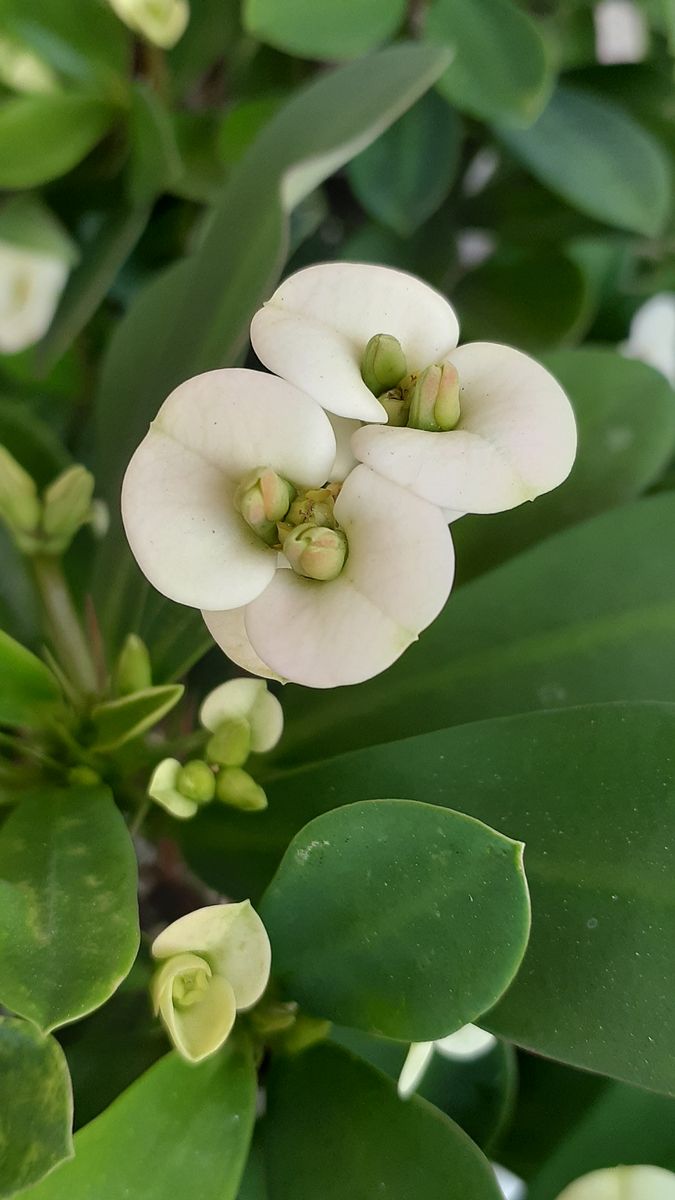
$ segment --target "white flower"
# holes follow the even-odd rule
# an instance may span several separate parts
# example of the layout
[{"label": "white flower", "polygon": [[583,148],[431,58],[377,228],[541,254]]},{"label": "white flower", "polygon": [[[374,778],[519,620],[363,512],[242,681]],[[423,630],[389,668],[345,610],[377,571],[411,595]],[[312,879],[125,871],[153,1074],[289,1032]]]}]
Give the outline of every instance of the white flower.
[{"label": "white flower", "polygon": [[652,297],[635,313],[630,326],[629,339],[619,347],[625,356],[640,360],[658,370],[675,386],[675,293],[661,293]]},{"label": "white flower", "polygon": [[188,0],[108,0],[111,6],[119,18],[130,28],[161,48],[169,49],[177,43],[184,33],[189,21],[190,15]]},{"label": "white flower", "polygon": [[454,1033],[436,1041],[421,1043],[412,1043],[400,1074],[398,1082],[398,1094],[405,1099],[417,1090],[435,1053],[439,1053],[443,1058],[468,1062],[480,1057],[489,1052],[496,1044],[496,1038],[490,1033],[472,1024],[467,1024]]},{"label": "white flower", "polygon": [[151,985],[155,1009],[160,1015],[177,1050],[189,1061],[197,1062],[212,1054],[224,1043],[232,1028],[237,1012],[251,1008],[262,995],[268,983],[271,963],[271,948],[263,923],[248,901],[210,906],[192,912],[174,922],[154,939],[152,955],[162,964]]},{"label": "white flower", "polygon": [[[203,727],[216,734],[235,724],[246,723],[250,750],[255,753],[269,752],[278,742],[283,732],[283,710],[277,698],[269,692],[264,681],[246,678],[238,678],[227,681],[212,691],[205,699],[200,709],[199,720]],[[226,765],[241,765],[235,763]]]},{"label": "white flower", "polygon": [[[305,390],[329,411],[367,424],[352,435],[351,447],[356,457],[375,471],[441,508],[462,512],[487,513],[511,508],[561,484],[570,472],[576,452],[576,427],[570,403],[559,384],[539,363],[512,348],[488,343],[473,343],[457,348],[458,322],[447,300],[414,276],[379,266],[337,263],[310,267],[285,280],[269,301],[253,318],[250,335],[257,355],[268,368]],[[364,381],[362,371],[369,363],[370,342],[380,334],[399,342],[408,373],[379,398]],[[418,412],[412,402],[416,387],[427,393],[441,364],[452,364],[458,388],[453,418],[441,407],[442,418],[434,423],[434,405],[426,399]],[[447,390],[448,380],[438,385]]]},{"label": "white flower", "polygon": [[675,1174],[656,1167],[639,1165],[641,1166],[623,1166],[595,1171],[579,1179],[567,1187],[557,1200],[675,1200]]},{"label": "white flower", "polygon": [[18,353],[41,339],[49,327],[69,273],[68,263],[59,258],[0,240],[0,353],[9,354]]},{"label": "white flower", "polygon": [[49,65],[36,55],[27,47],[7,36],[0,36],[0,81],[7,87],[16,91],[30,94],[49,93],[58,89],[59,85],[57,77]]},{"label": "white flower", "polygon": [[649,31],[646,14],[641,11],[633,0],[600,0],[593,11],[596,39],[596,55],[598,62],[605,64],[636,63],[643,61],[648,51]]}]

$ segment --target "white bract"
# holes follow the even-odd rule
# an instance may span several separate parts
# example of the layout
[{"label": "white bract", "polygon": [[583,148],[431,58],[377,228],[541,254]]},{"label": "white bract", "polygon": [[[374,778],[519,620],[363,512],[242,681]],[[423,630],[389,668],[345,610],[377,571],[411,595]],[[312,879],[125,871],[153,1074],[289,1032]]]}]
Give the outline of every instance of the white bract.
[{"label": "white bract", "polygon": [[405,1099],[417,1090],[435,1053],[445,1058],[457,1061],[469,1062],[486,1054],[496,1045],[496,1038],[490,1033],[472,1024],[468,1024],[447,1037],[430,1042],[420,1043],[412,1043],[400,1074],[398,1082],[398,1094]]},{"label": "white bract", "polygon": [[[202,725],[216,735],[222,736],[243,729],[247,734],[248,749],[255,753],[264,753],[273,749],[280,739],[283,729],[283,710],[277,698],[269,692],[264,681],[258,679],[238,678],[229,680],[212,691],[205,699],[200,709],[199,718]],[[239,765],[235,763],[225,765]]]},{"label": "white bract", "polygon": [[560,1195],[558,1200],[675,1200],[675,1174],[657,1167],[642,1165],[638,1166],[623,1166],[595,1171],[579,1179],[567,1187]]},{"label": "white bract", "polygon": [[638,309],[632,320],[628,340],[619,347],[625,356],[640,360],[658,370],[675,386],[675,293],[661,293],[652,297]]},{"label": "white bract", "polygon": [[69,273],[69,264],[61,258],[0,240],[0,353],[14,355],[40,340],[48,330]]},{"label": "white bract", "polygon": [[[415,277],[384,267],[344,263],[312,266],[286,279],[252,321],[251,338],[256,354],[268,368],[305,390],[330,412],[365,423],[351,435],[351,448],[357,458],[380,474],[434,504],[458,512],[488,513],[511,508],[558,486],[569,475],[576,453],[576,427],[570,403],[557,381],[538,362],[507,346],[476,342],[457,348],[459,330],[456,315],[444,297]],[[379,334],[390,340],[390,368],[395,372],[394,340],[399,346],[407,374],[398,379],[380,372],[381,392],[376,396],[378,374],[371,375],[372,342]]]},{"label": "white bract", "polygon": [[177,1050],[189,1061],[198,1062],[216,1051],[228,1037],[238,1012],[252,1007],[262,995],[269,979],[271,960],[270,942],[262,922],[247,900],[236,904],[214,905],[194,911],[174,922],[155,939],[151,954],[162,963],[151,985],[155,1010],[161,1017]]},{"label": "white bract", "polygon": [[189,21],[190,15],[188,0],[108,0],[111,6],[119,18],[132,30],[163,49],[170,49],[177,43],[184,33]]},{"label": "white bract", "polygon": [[44,94],[58,90],[59,84],[57,77],[49,65],[32,52],[30,48],[7,36],[0,36],[0,81],[7,87],[16,91],[31,94]]}]

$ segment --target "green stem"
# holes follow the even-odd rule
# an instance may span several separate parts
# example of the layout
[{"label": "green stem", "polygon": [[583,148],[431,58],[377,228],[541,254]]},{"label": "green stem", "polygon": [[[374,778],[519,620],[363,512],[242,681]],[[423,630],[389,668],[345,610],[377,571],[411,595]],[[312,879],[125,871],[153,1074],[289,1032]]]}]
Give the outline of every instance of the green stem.
[{"label": "green stem", "polygon": [[151,802],[149,798],[144,798],[137,809],[136,813],[129,826],[129,831],[132,836],[138,834],[149,811],[151,806]]},{"label": "green stem", "polygon": [[90,649],[72,599],[60,562],[56,557],[36,556],[31,560],[36,585],[42,604],[47,631],[62,667],[83,697],[92,697],[98,690],[96,672]]}]

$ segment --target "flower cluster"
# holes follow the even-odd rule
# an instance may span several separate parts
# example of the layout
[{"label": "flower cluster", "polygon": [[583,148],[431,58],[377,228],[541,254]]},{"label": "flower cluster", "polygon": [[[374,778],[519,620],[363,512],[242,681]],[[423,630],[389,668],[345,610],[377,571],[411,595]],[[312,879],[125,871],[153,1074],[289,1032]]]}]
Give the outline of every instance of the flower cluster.
[{"label": "flower cluster", "polygon": [[559,485],[570,472],[576,449],[576,428],[570,404],[558,383],[541,365],[516,350],[484,342],[457,347],[459,324],[449,301],[415,277],[389,268],[343,263],[309,267],[286,280],[252,320],[251,339],[256,355],[272,374],[240,369],[212,371],[182,383],[167,399],[127,468],[121,506],[130,547],[147,578],[170,599],[200,608],[217,643],[235,663],[254,674],[324,688],[360,682],[389,667],[442,610],[451,588],[455,561],[448,523],[467,513],[489,513],[511,508]]}]

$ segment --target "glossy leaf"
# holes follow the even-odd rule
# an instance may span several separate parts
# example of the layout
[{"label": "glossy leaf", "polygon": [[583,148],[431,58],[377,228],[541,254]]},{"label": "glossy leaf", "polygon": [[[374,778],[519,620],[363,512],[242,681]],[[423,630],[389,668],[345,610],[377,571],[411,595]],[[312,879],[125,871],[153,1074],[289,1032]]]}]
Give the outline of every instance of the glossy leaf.
[{"label": "glossy leaf", "polygon": [[115,113],[110,104],[94,96],[65,92],[46,95],[27,95],[6,100],[0,107],[0,187],[10,189],[29,188],[49,181],[66,173],[79,163],[100,139],[112,123]]},{"label": "glossy leaf", "polygon": [[126,976],[135,958],[139,940],[136,892],[136,860],[126,826],[107,789],[79,787],[64,790],[51,787],[25,799],[4,824],[0,833],[0,953],[3,965],[0,1000],[8,1008],[34,1022],[45,1031],[77,1019],[102,1004]]},{"label": "glossy leaf", "polygon": [[409,1041],[432,1040],[454,1031],[489,1008],[510,983],[522,958],[529,930],[529,899],[521,861],[522,846],[461,815],[410,801],[377,800],[350,805],[313,820],[294,838],[263,900],[260,912],[272,942],[275,974],[284,992],[312,1014],[382,1035]]},{"label": "glossy leaf", "polygon": [[54,1038],[44,1036],[26,1021],[0,1016],[0,1142],[3,1152],[0,1161],[0,1198],[9,1197],[35,1183],[61,1162],[73,1155],[71,1132],[72,1120],[72,1096],[67,1066],[62,1050]]},{"label": "glossy leaf", "polygon": [[365,4],[360,0],[325,0],[318,6],[311,0],[286,0],[282,6],[274,0],[245,0],[243,16],[246,29],[253,36],[286,52],[304,57],[336,60],[355,57],[371,50],[396,33],[405,16],[405,0],[370,0]]},{"label": "glossy leaf", "polygon": [[510,0],[434,0],[425,22],[425,33],[431,40],[449,45],[454,51],[453,60],[439,81],[439,89],[446,98],[460,109],[480,118],[522,125],[533,121],[545,103],[550,89],[550,68],[544,41],[535,24],[524,11]]},{"label": "glossy leaf", "polygon": [[573,523],[637,496],[660,477],[675,450],[675,393],[661,374],[640,362],[624,358],[610,349],[590,346],[574,350],[564,350],[538,356],[566,389],[575,410],[579,439],[577,456],[571,475],[562,486],[533,503],[505,513],[479,517],[467,516],[453,526],[459,577],[461,582],[492,568],[528,546]]},{"label": "glossy leaf", "polygon": [[585,278],[580,268],[567,255],[545,251],[538,254],[527,254],[492,258],[463,277],[453,294],[453,300],[462,318],[462,341],[495,341],[514,345],[526,351],[536,351],[572,341],[580,334],[586,322],[588,294]]},{"label": "glossy leaf", "polygon": [[672,699],[675,669],[675,558],[672,553],[672,532],[675,522],[675,496],[665,493],[596,517],[558,534],[453,593],[442,615],[386,674],[358,687],[340,689],[322,698],[321,707],[311,694],[288,686],[283,694],[287,733],[279,748],[286,760],[317,758],[347,749],[489,716],[622,698],[629,699]]},{"label": "glossy leaf", "polygon": [[347,173],[352,189],[367,212],[402,236],[409,236],[438,209],[448,192],[458,168],[462,137],[462,126],[456,114],[434,91],[428,93],[410,109],[367,149],[350,162]]},{"label": "glossy leaf", "polygon": [[0,690],[0,724],[34,727],[44,724],[45,720],[58,709],[61,703],[61,694],[57,681],[45,664],[18,642],[0,629],[0,676],[2,683]]},{"label": "glossy leaf", "polygon": [[118,748],[153,727],[179,702],[185,690],[183,685],[166,685],[147,688],[133,694],[99,704],[92,711],[91,718],[94,734],[92,748],[98,751],[110,751]]},{"label": "glossy leaf", "polygon": [[561,84],[537,122],[528,130],[499,129],[499,136],[511,152],[544,184],[582,212],[607,224],[649,236],[657,235],[665,224],[671,201],[671,184],[668,160],[656,139],[619,107],[601,97]]},{"label": "glossy leaf", "polygon": [[488,1162],[459,1127],[434,1108],[418,1098],[399,1100],[394,1082],[373,1067],[336,1046],[321,1045],[293,1059],[278,1060],[270,1078],[266,1139],[269,1200],[316,1200],[318,1180],[323,1200],[370,1200],[380,1192],[392,1200],[409,1200],[413,1196],[424,1196],[424,1200],[448,1200],[450,1180],[452,1193],[464,1200],[498,1200],[501,1194]]},{"label": "glossy leaf", "polygon": [[30,1200],[118,1200],[122,1197],[165,1200],[168,1195],[198,1195],[203,1200],[235,1200],[249,1145],[255,1113],[256,1080],[250,1049],[229,1044],[217,1055],[197,1066],[185,1064],[175,1053],[165,1057],[141,1077],[104,1112],[75,1136],[75,1158],[30,1192]]}]

